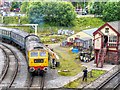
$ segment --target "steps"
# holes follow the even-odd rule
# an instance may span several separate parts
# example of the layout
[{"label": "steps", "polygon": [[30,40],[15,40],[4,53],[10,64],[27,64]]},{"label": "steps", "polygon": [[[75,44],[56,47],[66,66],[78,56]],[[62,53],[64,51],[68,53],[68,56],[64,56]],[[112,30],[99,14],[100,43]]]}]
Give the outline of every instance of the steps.
[{"label": "steps", "polygon": [[99,50],[97,63],[96,66],[97,67],[98,67],[102,68],[103,66],[104,60],[107,52],[107,48],[105,47],[103,48],[102,48]]}]

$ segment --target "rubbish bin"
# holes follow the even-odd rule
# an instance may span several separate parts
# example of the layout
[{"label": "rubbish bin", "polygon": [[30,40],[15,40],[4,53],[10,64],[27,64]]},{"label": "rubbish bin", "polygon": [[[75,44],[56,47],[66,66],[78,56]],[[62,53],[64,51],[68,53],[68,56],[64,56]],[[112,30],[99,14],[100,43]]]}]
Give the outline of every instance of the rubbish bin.
[{"label": "rubbish bin", "polygon": [[60,62],[56,62],[56,65],[54,66],[59,67],[60,66]]}]

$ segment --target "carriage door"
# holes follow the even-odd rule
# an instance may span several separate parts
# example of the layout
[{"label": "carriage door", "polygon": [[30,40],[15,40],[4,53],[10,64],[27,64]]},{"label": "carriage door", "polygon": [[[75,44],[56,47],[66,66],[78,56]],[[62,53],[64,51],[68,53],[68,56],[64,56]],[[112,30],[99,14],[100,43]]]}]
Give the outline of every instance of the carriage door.
[{"label": "carriage door", "polygon": [[108,41],[108,36],[106,35],[104,35],[104,37],[103,41],[104,39],[103,43],[104,47],[107,45]]}]

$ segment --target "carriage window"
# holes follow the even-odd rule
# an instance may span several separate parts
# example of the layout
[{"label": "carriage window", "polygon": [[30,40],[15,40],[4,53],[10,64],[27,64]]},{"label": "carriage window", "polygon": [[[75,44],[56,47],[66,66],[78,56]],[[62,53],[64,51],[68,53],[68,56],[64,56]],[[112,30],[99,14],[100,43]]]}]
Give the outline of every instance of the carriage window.
[{"label": "carriage window", "polygon": [[5,30],[5,35],[7,35],[7,32]]},{"label": "carriage window", "polygon": [[31,57],[37,57],[38,56],[38,52],[31,52]]}]

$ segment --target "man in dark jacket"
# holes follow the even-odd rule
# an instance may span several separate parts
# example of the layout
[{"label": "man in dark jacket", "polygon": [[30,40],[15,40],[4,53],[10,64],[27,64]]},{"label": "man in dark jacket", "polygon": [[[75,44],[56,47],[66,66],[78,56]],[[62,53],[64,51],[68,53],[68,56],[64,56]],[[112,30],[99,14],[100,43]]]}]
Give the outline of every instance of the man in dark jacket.
[{"label": "man in dark jacket", "polygon": [[83,82],[84,80],[87,81],[87,72],[88,72],[87,68],[83,70],[84,74],[83,75]]}]

